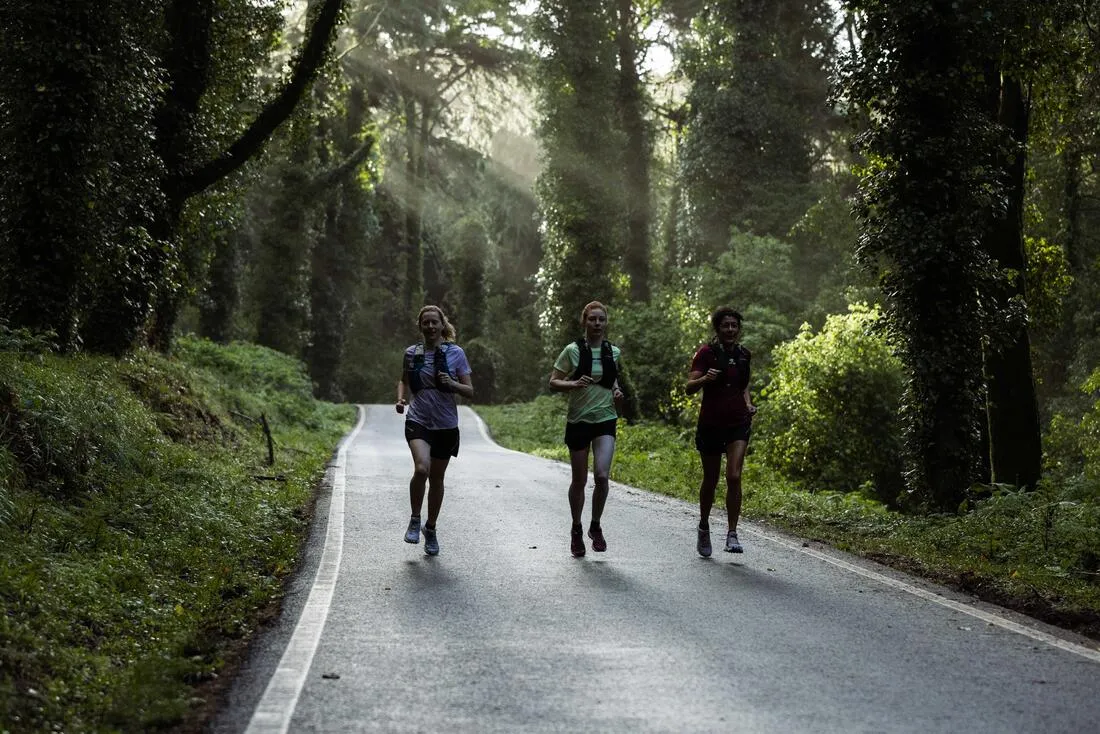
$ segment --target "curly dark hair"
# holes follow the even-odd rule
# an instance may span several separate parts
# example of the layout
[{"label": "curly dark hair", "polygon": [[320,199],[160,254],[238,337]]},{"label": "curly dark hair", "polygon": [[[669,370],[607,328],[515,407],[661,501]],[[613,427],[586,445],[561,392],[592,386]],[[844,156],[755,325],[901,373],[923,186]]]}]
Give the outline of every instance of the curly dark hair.
[{"label": "curly dark hair", "polygon": [[711,316],[710,320],[713,330],[718,333],[722,321],[727,317],[731,316],[735,318],[740,326],[743,322],[743,317],[739,312],[728,306],[722,306],[715,310]]}]

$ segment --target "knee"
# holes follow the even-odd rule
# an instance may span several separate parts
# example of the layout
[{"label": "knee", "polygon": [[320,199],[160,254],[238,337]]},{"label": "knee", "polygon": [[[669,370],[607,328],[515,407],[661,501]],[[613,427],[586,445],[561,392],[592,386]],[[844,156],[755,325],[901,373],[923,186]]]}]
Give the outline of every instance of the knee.
[{"label": "knee", "polygon": [[429,465],[426,463],[423,464],[419,463],[414,464],[414,470],[413,479],[419,481],[426,481],[429,475]]},{"label": "knee", "polygon": [[595,485],[601,488],[606,488],[609,484],[609,472],[605,471],[596,471],[593,476]]},{"label": "knee", "polygon": [[728,469],[726,474],[727,482],[732,485],[740,485],[742,473],[741,469],[736,467]]}]

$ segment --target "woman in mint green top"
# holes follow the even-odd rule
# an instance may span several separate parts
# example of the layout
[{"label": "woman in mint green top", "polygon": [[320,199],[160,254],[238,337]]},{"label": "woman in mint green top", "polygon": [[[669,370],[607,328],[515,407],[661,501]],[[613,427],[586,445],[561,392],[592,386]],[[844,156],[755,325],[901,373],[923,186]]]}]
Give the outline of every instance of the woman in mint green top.
[{"label": "woman in mint green top", "polygon": [[606,543],[600,523],[609,490],[609,474],[614,452],[617,421],[616,403],[623,397],[618,378],[620,371],[620,350],[605,339],[607,324],[607,308],[599,301],[591,301],[582,310],[581,323],[585,330],[585,337],[565,346],[555,361],[549,383],[550,390],[568,393],[568,409],[565,440],[570,452],[571,480],[568,495],[572,517],[571,552],[576,557],[584,556],[586,551],[583,535],[582,516],[585,499],[584,491],[587,483],[589,453],[593,455],[592,468],[594,483],[591,518],[588,534],[595,552],[606,551]]}]

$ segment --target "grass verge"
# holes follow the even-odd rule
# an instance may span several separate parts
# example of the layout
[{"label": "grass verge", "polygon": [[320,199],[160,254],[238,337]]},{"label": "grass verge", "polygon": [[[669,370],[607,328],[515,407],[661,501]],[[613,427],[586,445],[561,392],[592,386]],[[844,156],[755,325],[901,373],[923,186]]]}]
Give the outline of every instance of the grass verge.
[{"label": "grass verge", "polygon": [[[878,502],[855,493],[803,492],[754,460],[750,452],[743,477],[745,517],[919,575],[1042,620],[1100,640],[1100,577],[1094,565],[1100,553],[1100,505],[1085,498],[1071,497],[1059,488],[1046,486],[1029,493],[999,488],[965,515],[913,516],[891,511]],[[620,424],[612,479],[628,485],[696,502],[701,473],[690,430],[679,431],[662,424]],[[543,396],[530,403],[476,407],[495,440],[505,447],[568,462],[563,443],[565,404],[558,396]],[[694,543],[688,528],[685,532],[685,543]]]},{"label": "grass verge", "polygon": [[[253,632],[275,608],[283,577],[294,567],[312,506],[313,491],[339,439],[351,427],[355,409],[315,401],[301,364],[276,352],[249,345],[220,346],[183,338],[172,357],[142,352],[124,360],[87,356],[62,357],[45,352],[0,351],[0,544],[4,546],[0,577],[0,731],[144,731],[196,729],[208,711],[219,676]],[[259,420],[262,413],[271,427],[276,462],[267,466],[267,445]]]}]

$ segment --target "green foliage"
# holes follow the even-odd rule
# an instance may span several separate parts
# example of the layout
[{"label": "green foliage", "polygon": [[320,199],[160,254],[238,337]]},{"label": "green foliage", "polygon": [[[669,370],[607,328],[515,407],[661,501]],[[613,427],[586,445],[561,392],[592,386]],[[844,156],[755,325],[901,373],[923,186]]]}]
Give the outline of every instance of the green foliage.
[{"label": "green foliage", "polygon": [[[313,401],[301,366],[266,349],[182,340],[180,360],[139,351],[126,360],[0,352],[0,543],[6,550],[0,570],[0,704],[4,726],[19,731],[151,731],[177,728],[196,713],[196,687],[216,675],[241,640],[253,633],[279,591],[280,579],[293,567],[312,491],[338,438],[350,426],[351,410]],[[266,452],[259,427],[234,412],[269,415],[277,448],[275,469],[263,465]],[[283,482],[259,481],[255,474],[283,474]]]},{"label": "green foliage", "polygon": [[1090,406],[1080,412],[1057,412],[1053,416],[1044,439],[1045,467],[1049,476],[1058,482],[1074,486],[1080,495],[1095,500],[1100,497],[1100,369],[1097,369],[1081,386],[1081,391]]},{"label": "green foliage", "polygon": [[1064,251],[1055,244],[1041,238],[1026,238],[1025,243],[1027,251],[1028,268],[1026,280],[1028,287],[1027,302],[1030,325],[1040,330],[1057,328],[1063,316],[1063,305],[1072,288],[1073,279],[1069,272],[1068,264]]},{"label": "green foliage", "polygon": [[487,423],[490,433],[499,444],[511,449],[548,457],[568,460],[568,452],[564,444],[565,421],[567,404],[560,395],[542,395],[529,402],[476,407],[477,412]]},{"label": "green foliage", "polygon": [[661,289],[645,304],[631,303],[615,312],[610,338],[622,348],[624,369],[628,372],[634,399],[642,416],[678,422],[690,420],[691,403],[683,391],[692,355],[696,347],[707,339],[708,315],[684,294]]},{"label": "green foliage", "polygon": [[60,349],[123,354],[135,346],[148,328],[151,341],[164,348],[170,342],[181,295],[189,293],[203,276],[213,230],[232,215],[233,194],[213,193],[189,209],[186,202],[241,166],[290,112],[323,55],[341,0],[312,4],[310,30],[317,33],[316,53],[298,54],[294,63],[300,84],[287,84],[289,92],[258,115],[259,96],[266,93],[255,66],[270,54],[283,19],[281,4],[233,0],[198,3],[165,3],[158,0],[113,0],[96,4],[48,3],[39,7],[8,3],[0,44],[0,186],[0,309],[18,326],[55,334]]},{"label": "green foliage", "polygon": [[819,334],[804,326],[797,338],[777,347],[771,383],[763,393],[764,406],[755,422],[760,438],[757,445],[761,459],[809,491],[836,490],[849,492],[863,489],[881,501],[894,504],[901,489],[900,427],[896,417],[903,384],[903,369],[880,334],[874,332],[879,312],[856,304],[847,315],[830,316]]},{"label": "green foliage", "polygon": [[[0,161],[0,309],[17,326],[55,333],[60,348],[76,348],[81,321],[95,305],[99,290],[121,274],[140,281],[150,253],[136,236],[148,207],[156,169],[149,131],[161,79],[150,49],[156,41],[158,3],[151,0],[115,1],[93,4],[54,3],[37,6],[6,2],[0,37]],[[139,298],[128,306],[139,308],[150,305]]]}]

